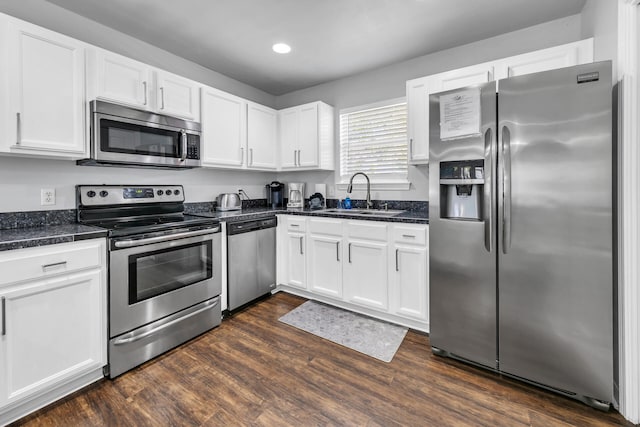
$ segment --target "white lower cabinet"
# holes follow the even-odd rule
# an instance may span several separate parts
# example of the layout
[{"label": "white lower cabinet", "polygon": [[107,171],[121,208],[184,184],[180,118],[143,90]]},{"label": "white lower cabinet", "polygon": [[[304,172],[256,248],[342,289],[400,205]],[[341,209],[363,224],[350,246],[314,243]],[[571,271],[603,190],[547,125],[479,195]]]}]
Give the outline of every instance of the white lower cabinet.
[{"label": "white lower cabinet", "polygon": [[426,235],[428,228],[424,227],[401,225],[395,225],[394,230],[394,235],[392,239],[392,255],[390,268],[392,272],[390,283],[390,312],[399,316],[421,320],[428,320],[428,289],[425,285],[428,281],[428,249],[426,243],[428,239]]},{"label": "white lower cabinet", "polygon": [[22,249],[0,253],[0,266],[13,272],[8,279],[0,279],[0,425],[11,422],[102,377],[102,368],[106,363],[106,278],[105,265],[106,251],[104,238],[35,248]]},{"label": "white lower cabinet", "polygon": [[307,259],[308,267],[308,287],[310,291],[320,294],[342,299],[343,294],[342,287],[343,265],[342,224],[342,220],[324,219],[309,219],[308,253]]},{"label": "white lower cabinet", "polygon": [[347,243],[347,258],[344,265],[344,273],[343,277],[345,293],[345,299],[349,302],[371,308],[386,311],[388,307],[388,257],[387,224],[382,222],[347,221],[346,225]]},{"label": "white lower cabinet", "polygon": [[279,215],[278,282],[281,289],[300,295],[428,332],[428,225],[409,224],[286,215]]}]

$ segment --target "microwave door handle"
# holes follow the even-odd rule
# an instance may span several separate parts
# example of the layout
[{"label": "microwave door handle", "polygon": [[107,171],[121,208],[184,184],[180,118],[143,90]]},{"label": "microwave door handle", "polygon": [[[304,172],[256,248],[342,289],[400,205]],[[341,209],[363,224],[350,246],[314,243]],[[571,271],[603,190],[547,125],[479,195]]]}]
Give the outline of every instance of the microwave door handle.
[{"label": "microwave door handle", "polygon": [[181,161],[185,161],[187,157],[187,134],[185,130],[181,130],[181,155],[180,159]]}]

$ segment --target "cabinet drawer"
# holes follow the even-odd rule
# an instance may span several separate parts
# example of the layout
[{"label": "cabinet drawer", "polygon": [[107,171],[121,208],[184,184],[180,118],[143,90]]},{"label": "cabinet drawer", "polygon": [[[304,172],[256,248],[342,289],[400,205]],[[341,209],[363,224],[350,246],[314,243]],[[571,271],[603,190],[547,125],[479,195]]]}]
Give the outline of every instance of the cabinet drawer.
[{"label": "cabinet drawer", "polygon": [[22,281],[42,278],[57,275],[61,273],[68,273],[93,267],[101,267],[105,254],[104,239],[87,241],[56,244],[43,247],[20,249],[0,253],[0,270],[2,274],[0,278],[0,286]]},{"label": "cabinet drawer", "polygon": [[427,242],[427,227],[421,226],[409,226],[403,225],[401,226],[397,225],[393,227],[392,236],[393,241],[397,243],[405,243],[426,246]]},{"label": "cabinet drawer", "polygon": [[343,220],[335,219],[309,219],[309,230],[311,233],[329,235],[338,236],[342,236],[342,228]]},{"label": "cabinet drawer", "polygon": [[387,241],[387,224],[379,222],[367,221],[350,221],[347,223],[348,237],[353,238],[359,238],[369,240]]},{"label": "cabinet drawer", "polygon": [[287,230],[290,231],[294,231],[305,232],[306,230],[306,219],[303,217],[287,217]]}]

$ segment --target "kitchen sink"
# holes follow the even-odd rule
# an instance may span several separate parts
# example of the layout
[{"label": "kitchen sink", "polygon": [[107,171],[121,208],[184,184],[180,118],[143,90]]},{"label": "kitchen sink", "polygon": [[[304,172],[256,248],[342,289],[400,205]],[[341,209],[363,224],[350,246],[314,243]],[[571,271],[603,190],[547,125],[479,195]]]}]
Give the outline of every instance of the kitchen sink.
[{"label": "kitchen sink", "polygon": [[330,208],[318,212],[333,214],[340,214],[370,216],[374,216],[391,217],[399,214],[405,212],[404,210],[395,210],[373,209],[352,209]]}]

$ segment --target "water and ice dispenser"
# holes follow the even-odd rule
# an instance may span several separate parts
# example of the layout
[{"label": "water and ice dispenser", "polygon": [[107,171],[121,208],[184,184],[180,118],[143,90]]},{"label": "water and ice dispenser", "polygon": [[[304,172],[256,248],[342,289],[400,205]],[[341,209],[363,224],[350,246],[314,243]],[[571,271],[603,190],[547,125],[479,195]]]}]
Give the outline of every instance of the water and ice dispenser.
[{"label": "water and ice dispenser", "polygon": [[484,166],[484,160],[466,160],[462,161],[440,162],[440,204],[441,210],[440,217],[449,219],[460,220],[482,220],[482,202],[485,179]]}]

